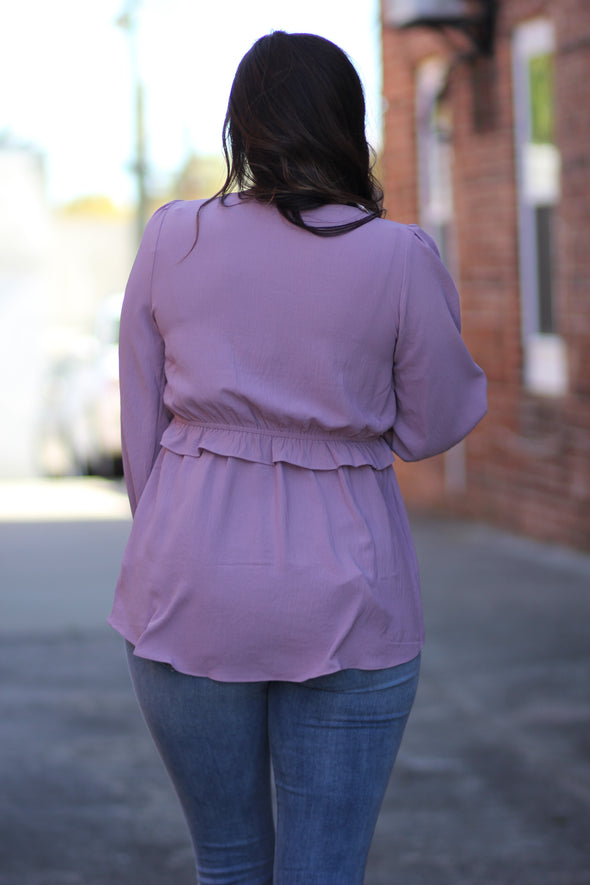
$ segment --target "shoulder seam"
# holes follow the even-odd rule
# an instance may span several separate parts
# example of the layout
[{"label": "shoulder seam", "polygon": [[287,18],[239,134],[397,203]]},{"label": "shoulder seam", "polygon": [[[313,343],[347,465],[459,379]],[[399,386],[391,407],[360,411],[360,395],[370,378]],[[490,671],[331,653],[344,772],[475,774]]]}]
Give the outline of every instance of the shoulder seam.
[{"label": "shoulder seam", "polygon": [[400,332],[402,319],[402,312],[405,312],[407,301],[408,279],[408,257],[411,243],[413,238],[413,234],[409,226],[406,226],[406,243],[403,263],[401,288],[398,311],[398,337]]},{"label": "shoulder seam", "polygon": [[168,210],[172,204],[179,201],[173,201],[161,207],[158,211],[162,215],[154,245],[154,252],[152,260],[152,264],[149,287],[149,296],[150,312],[153,318],[154,317],[153,296],[153,280],[155,271],[156,257],[160,238],[163,226]]}]

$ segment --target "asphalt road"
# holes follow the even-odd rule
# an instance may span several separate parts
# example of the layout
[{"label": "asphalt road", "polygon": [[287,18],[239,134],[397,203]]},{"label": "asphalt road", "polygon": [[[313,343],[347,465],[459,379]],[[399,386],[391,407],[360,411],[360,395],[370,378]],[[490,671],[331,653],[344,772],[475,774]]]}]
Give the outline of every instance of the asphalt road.
[{"label": "asphalt road", "polygon": [[[513,537],[481,525],[414,516],[412,521],[420,557],[428,636],[418,697],[377,827],[365,885],[587,885],[590,881],[590,557]],[[120,485],[83,480],[48,484],[0,483],[0,885],[194,885],[192,857],[186,829],[173,794],[138,713],[128,681],[120,639],[104,624],[130,523]]]}]

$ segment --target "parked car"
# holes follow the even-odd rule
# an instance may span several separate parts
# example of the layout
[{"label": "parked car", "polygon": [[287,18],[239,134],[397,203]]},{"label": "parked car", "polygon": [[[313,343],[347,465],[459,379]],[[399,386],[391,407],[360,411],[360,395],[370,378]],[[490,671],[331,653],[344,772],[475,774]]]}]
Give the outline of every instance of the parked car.
[{"label": "parked car", "polygon": [[122,295],[114,295],[102,301],[97,312],[93,334],[77,336],[61,346],[60,353],[53,358],[48,368],[40,422],[39,443],[39,459],[42,472],[53,476],[76,475],[91,475],[118,476],[122,475],[121,454],[118,361],[118,345],[119,323]]}]

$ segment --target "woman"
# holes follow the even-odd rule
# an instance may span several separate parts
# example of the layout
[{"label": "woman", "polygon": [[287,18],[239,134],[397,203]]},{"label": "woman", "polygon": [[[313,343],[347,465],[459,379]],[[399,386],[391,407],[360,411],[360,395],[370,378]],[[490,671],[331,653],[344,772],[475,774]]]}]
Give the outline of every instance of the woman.
[{"label": "woman", "polygon": [[[125,476],[134,520],[109,622],[127,639],[131,673],[138,701],[182,804],[194,844],[199,882],[252,885],[356,885],[361,882],[376,819],[416,690],[423,633],[416,558],[392,463],[392,451],[408,461],[435,455],[460,441],[485,414],[485,379],[461,341],[458,294],[431,240],[420,229],[386,221],[371,171],[362,85],[345,53],[319,36],[276,32],[257,41],[237,68],[224,128],[228,176],[218,195],[204,202],[172,202],[155,213],[146,230],[125,294],[120,337],[122,420]],[[270,799],[276,790],[276,834]]]}]

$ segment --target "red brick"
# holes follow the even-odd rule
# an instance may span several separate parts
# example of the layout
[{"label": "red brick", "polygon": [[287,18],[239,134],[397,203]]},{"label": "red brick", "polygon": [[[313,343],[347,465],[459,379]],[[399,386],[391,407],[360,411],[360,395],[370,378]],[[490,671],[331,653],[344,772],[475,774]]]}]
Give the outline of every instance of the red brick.
[{"label": "red brick", "polygon": [[[462,303],[464,336],[477,362],[487,371],[489,385],[489,414],[465,443],[467,486],[463,495],[445,489],[444,457],[411,466],[397,462],[400,484],[410,506],[426,506],[487,520],[541,539],[590,549],[590,161],[590,141],[590,3],[584,0],[500,0],[494,58],[487,61],[456,63],[450,78],[448,97],[452,107],[454,162],[453,188],[458,249],[457,281]],[[515,176],[514,123],[512,80],[512,35],[517,25],[539,15],[553,20],[556,36],[556,138],[562,161],[560,201],[556,209],[557,270],[556,297],[560,332],[566,344],[570,377],[568,394],[561,398],[537,397],[524,390],[519,293],[517,192]],[[414,106],[416,65],[431,55],[452,57],[451,41],[424,28],[400,32],[383,27],[384,95],[388,104],[385,116],[384,185],[388,217],[404,222],[419,221]],[[479,132],[474,126],[474,86],[477,77],[487,82],[480,95],[489,102],[489,125]]]}]

